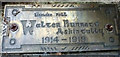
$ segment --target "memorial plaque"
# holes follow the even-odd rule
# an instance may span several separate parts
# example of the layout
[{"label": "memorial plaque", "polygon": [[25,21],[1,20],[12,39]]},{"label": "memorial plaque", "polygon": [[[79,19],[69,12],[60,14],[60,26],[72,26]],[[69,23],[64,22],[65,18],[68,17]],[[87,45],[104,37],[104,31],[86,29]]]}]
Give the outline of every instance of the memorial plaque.
[{"label": "memorial plaque", "polygon": [[5,5],[4,14],[3,24],[2,43],[3,52],[12,53],[17,53],[36,52],[73,52],[90,51],[109,50],[118,50],[118,40],[119,42],[117,22],[118,11],[115,4],[103,4],[91,3],[71,4],[58,4],[52,3],[54,4],[45,4],[33,5],[29,4]]}]

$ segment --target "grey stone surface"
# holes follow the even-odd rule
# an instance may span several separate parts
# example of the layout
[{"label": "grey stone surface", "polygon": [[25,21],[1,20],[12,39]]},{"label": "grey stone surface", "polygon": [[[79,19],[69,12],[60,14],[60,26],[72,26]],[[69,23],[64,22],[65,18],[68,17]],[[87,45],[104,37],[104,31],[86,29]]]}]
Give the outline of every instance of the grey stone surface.
[{"label": "grey stone surface", "polygon": [[119,2],[120,0],[0,0],[0,1],[5,2],[103,2],[107,3],[112,2]]}]

